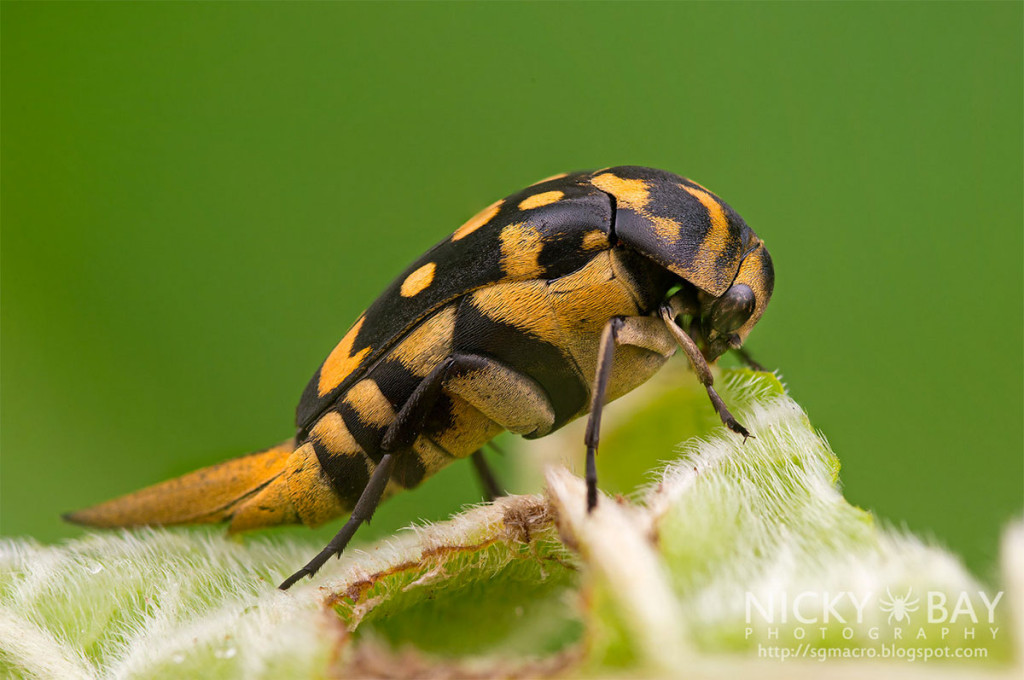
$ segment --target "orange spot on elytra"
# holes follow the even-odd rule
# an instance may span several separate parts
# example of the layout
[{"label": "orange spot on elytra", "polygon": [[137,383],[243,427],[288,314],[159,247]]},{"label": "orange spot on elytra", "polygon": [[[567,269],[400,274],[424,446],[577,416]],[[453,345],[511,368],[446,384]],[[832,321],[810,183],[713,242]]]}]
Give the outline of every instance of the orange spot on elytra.
[{"label": "orange spot on elytra", "polygon": [[497,214],[503,201],[500,200],[489,206],[478,213],[455,231],[452,236],[453,241],[459,240],[470,234],[486,224]]},{"label": "orange spot on elytra", "polygon": [[369,347],[364,348],[354,355],[351,354],[354,342],[366,317],[361,316],[329,355],[321,367],[318,385],[318,393],[321,398],[339,385],[351,372],[357,368],[362,360],[370,351]]},{"label": "orange spot on elytra", "polygon": [[533,195],[521,201],[518,205],[519,210],[527,210],[545,206],[555,202],[564,197],[564,192],[560,191],[549,191]]},{"label": "orange spot on elytra", "polygon": [[418,268],[406,277],[401,285],[400,294],[404,297],[413,297],[431,285],[435,274],[436,266],[435,262],[430,262]]}]

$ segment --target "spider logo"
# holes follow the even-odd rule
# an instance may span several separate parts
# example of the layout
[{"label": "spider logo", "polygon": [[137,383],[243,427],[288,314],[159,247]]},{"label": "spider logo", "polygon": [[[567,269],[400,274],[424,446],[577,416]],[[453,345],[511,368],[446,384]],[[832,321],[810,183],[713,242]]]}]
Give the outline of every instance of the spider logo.
[{"label": "spider logo", "polygon": [[894,596],[887,586],[886,591],[889,599],[880,599],[879,608],[884,612],[889,613],[888,620],[889,624],[905,622],[909,624],[910,620],[909,614],[918,610],[919,598],[911,598],[913,588],[909,588],[905,596]]}]

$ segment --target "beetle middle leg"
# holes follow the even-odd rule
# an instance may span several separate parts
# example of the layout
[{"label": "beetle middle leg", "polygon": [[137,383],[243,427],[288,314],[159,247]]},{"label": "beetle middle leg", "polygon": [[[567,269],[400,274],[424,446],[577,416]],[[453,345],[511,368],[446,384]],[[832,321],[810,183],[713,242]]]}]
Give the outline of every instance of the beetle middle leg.
[{"label": "beetle middle leg", "polygon": [[623,324],[623,317],[614,317],[608,321],[603,329],[598,350],[598,358],[588,420],[585,433],[585,443],[587,448],[586,459],[587,509],[591,512],[597,503],[597,486],[596,455],[599,442],[600,426],[608,385],[613,363],[616,337]]},{"label": "beetle middle leg", "polygon": [[[597,359],[588,420],[585,435],[585,443],[587,448],[586,471],[588,513],[597,505],[597,490],[596,455],[598,449],[601,420],[609,392],[614,397],[623,392],[623,385],[614,383],[632,379],[623,375],[623,369],[628,373],[643,375],[652,370],[652,366],[659,366],[675,352],[675,344],[660,321],[648,316],[612,317],[603,328],[597,351]],[[621,367],[615,368],[615,348],[625,346],[640,350],[640,355],[620,357]],[[613,368],[618,376],[613,379]]]},{"label": "beetle middle leg", "polygon": [[675,313],[670,305],[663,305],[659,311],[661,316],[669,330],[687,355],[700,381],[704,386],[715,409],[724,424],[731,430],[743,436],[745,440],[753,435],[736,420],[713,387],[714,379],[706,360],[695,342],[675,321]]}]

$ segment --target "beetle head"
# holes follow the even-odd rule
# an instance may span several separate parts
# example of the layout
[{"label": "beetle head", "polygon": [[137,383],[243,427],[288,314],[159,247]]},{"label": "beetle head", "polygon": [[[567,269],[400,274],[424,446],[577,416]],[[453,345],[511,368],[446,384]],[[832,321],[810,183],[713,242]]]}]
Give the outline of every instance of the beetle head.
[{"label": "beetle head", "polygon": [[771,297],[774,285],[774,271],[770,256],[760,239],[755,239],[755,245],[743,258],[736,276],[729,288],[721,296],[715,297],[703,292],[698,293],[699,312],[695,318],[699,338],[696,338],[708,360],[713,361],[730,348],[739,348],[762,315]]}]

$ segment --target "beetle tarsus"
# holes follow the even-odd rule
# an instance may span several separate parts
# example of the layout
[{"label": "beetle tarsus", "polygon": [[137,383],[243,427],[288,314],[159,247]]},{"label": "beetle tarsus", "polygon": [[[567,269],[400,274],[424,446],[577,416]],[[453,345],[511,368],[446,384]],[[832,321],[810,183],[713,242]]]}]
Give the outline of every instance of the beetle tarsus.
[{"label": "beetle tarsus", "polygon": [[315,572],[304,567],[289,577],[279,585],[279,590],[287,590],[298,581],[307,576],[312,576]]},{"label": "beetle tarsus", "polygon": [[588,514],[593,511],[597,504],[598,499],[597,488],[596,457],[596,447],[588,446],[586,462],[587,507]]},{"label": "beetle tarsus", "polygon": [[727,417],[723,417],[723,421],[727,427],[729,429],[743,437],[743,443],[745,443],[748,438],[757,438],[752,434],[733,417],[730,415]]},{"label": "beetle tarsus", "polygon": [[744,442],[749,438],[753,436],[746,428],[742,426],[730,412],[721,398],[711,385],[707,385],[706,389],[710,399],[715,409],[725,426],[732,431],[744,437]]}]

